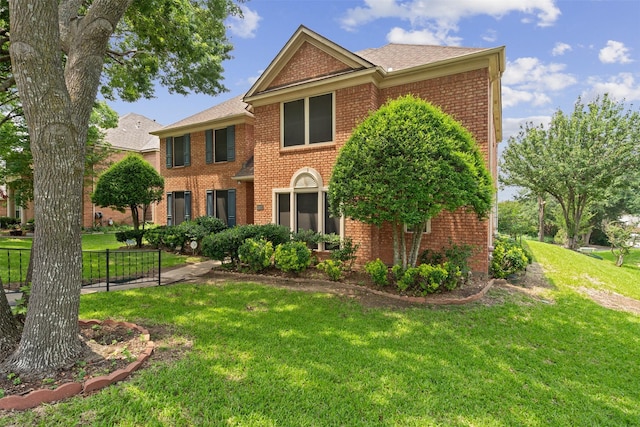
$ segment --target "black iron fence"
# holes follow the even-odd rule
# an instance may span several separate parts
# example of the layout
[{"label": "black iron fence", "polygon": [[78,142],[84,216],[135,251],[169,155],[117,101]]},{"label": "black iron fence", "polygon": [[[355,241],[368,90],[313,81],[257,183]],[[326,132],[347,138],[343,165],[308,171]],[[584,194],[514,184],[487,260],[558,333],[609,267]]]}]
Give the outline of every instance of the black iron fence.
[{"label": "black iron fence", "polygon": [[[150,283],[161,284],[161,269],[162,255],[161,250],[108,250],[99,250],[83,251],[83,287],[103,288],[107,291],[116,286]],[[20,288],[25,282],[27,274],[31,249],[0,248],[0,278],[7,293],[14,292],[20,292]]]}]

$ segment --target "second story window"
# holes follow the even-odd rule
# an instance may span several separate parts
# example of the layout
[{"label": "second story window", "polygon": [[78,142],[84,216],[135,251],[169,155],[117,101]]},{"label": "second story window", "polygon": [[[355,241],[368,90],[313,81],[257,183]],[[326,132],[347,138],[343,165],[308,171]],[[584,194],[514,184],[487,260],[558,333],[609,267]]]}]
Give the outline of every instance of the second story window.
[{"label": "second story window", "polygon": [[206,148],[206,163],[214,163],[231,161],[235,160],[235,126],[227,126],[229,127],[213,130],[208,130],[205,132]]},{"label": "second story window", "polygon": [[186,166],[190,166],[190,134],[184,134],[186,135],[175,137],[170,137],[166,138],[166,167],[168,168]]},{"label": "second story window", "polygon": [[332,142],[334,131],[333,121],[334,114],[333,93],[320,95],[283,103],[282,109],[283,123],[282,127],[283,131],[282,137],[283,147],[289,147],[328,142]]}]

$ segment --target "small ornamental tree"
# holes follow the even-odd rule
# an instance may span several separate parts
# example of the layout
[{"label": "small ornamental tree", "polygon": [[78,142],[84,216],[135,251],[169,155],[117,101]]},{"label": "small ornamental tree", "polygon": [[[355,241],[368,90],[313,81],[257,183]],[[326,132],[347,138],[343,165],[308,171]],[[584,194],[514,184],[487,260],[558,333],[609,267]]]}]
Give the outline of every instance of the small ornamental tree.
[{"label": "small ornamental tree", "polygon": [[[135,230],[139,230],[141,208],[143,215],[149,205],[161,201],[164,190],[164,180],[154,168],[140,156],[135,154],[131,154],[109,167],[99,178],[95,189],[91,196],[92,202],[102,207],[109,207],[124,212],[128,207],[131,211],[133,226]],[[141,243],[141,235],[137,242],[139,247]]]},{"label": "small ornamental tree", "polygon": [[634,226],[614,221],[605,221],[603,224],[603,230],[609,241],[611,246],[611,251],[616,257],[616,266],[621,267],[624,262],[624,257],[630,253],[630,251],[635,245],[637,237]]},{"label": "small ornamental tree", "polygon": [[476,212],[479,218],[485,217],[491,208],[494,189],[490,175],[472,135],[459,123],[436,107],[425,101],[409,95],[388,102],[363,121],[355,130],[340,152],[329,183],[329,201],[333,215],[344,215],[356,220],[379,226],[386,222],[391,223],[393,229],[394,265],[415,266],[423,233],[414,232],[408,256],[404,230],[405,225],[410,229],[422,230],[428,221],[443,210],[453,211],[464,206]]}]

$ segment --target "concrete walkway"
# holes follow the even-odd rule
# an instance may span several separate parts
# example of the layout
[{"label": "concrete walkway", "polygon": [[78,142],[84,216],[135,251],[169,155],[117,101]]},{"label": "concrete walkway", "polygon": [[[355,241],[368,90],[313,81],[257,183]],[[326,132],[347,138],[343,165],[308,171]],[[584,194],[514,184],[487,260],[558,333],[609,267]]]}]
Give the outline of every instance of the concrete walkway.
[{"label": "concrete walkway", "polygon": [[[167,285],[191,280],[206,274],[214,267],[220,265],[220,261],[208,260],[202,262],[191,264],[161,272],[160,279],[160,285]],[[137,282],[124,283],[110,284],[110,292],[115,291],[157,286],[157,281],[149,282]],[[84,286],[81,290],[81,294],[86,294],[106,291],[106,283],[98,283],[92,285]],[[7,293],[7,298],[11,306],[14,306],[22,294],[18,292]]]}]

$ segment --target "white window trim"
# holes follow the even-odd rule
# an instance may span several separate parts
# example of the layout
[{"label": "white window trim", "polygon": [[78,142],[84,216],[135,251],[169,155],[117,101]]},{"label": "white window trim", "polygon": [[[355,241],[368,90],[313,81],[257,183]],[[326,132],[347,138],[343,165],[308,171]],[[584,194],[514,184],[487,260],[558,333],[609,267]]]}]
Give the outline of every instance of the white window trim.
[{"label": "white window trim", "polygon": [[[277,225],[278,217],[278,194],[289,194],[290,212],[290,222],[289,227],[292,232],[297,232],[296,215],[297,210],[296,199],[296,194],[305,193],[317,193],[319,211],[318,212],[318,229],[321,234],[325,227],[325,213],[326,207],[324,203],[324,194],[328,191],[328,187],[322,185],[322,179],[319,173],[313,168],[301,168],[293,174],[289,188],[276,188],[272,189],[272,222]],[[295,187],[299,180],[305,175],[313,178],[318,185],[314,187]],[[341,216],[339,222],[339,234],[341,241],[345,237],[345,217]],[[318,251],[324,251],[324,243],[318,245]]]},{"label": "white window trim", "polygon": [[[423,234],[430,234],[431,232],[431,218],[430,218],[425,225],[425,229],[423,230]],[[413,231],[408,229],[407,224],[404,224],[404,232],[407,233],[413,233]]]},{"label": "white window trim", "polygon": [[[299,149],[305,147],[312,147],[335,144],[336,122],[336,100],[335,91],[330,91],[332,92],[321,93],[308,96],[301,98],[300,97],[281,102],[280,105],[280,148],[285,150],[294,149]],[[332,115],[331,119],[332,123],[332,130],[331,141],[320,142],[311,144],[309,142],[309,98],[326,95],[331,93],[332,97]],[[285,146],[284,143],[284,104],[296,101],[303,99],[304,101],[304,121],[305,141],[303,145]]]}]

